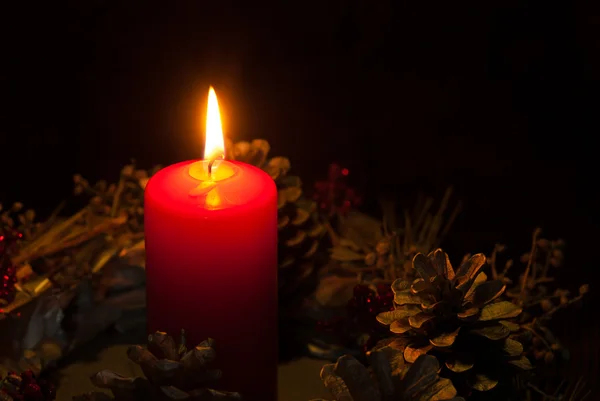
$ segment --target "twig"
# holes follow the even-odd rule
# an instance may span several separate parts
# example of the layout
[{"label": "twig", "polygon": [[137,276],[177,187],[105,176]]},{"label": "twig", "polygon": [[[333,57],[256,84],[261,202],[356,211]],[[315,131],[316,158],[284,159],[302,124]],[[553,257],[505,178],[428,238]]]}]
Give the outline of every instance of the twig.
[{"label": "twig", "polygon": [[338,246],[340,241],[340,238],[333,228],[329,222],[325,222],[324,225],[329,235],[332,242],[333,246]]},{"label": "twig", "polygon": [[499,245],[497,244],[496,244],[490,257],[490,264],[493,278],[495,281],[498,277],[498,275],[496,265],[497,254],[499,249]]},{"label": "twig", "polygon": [[550,319],[554,313],[561,309],[568,307],[570,305],[579,301],[583,298],[584,294],[581,294],[563,304],[561,304],[555,307],[540,317],[542,319]]},{"label": "twig", "polygon": [[32,259],[31,255],[36,254],[44,245],[56,242],[57,237],[75,223],[89,211],[89,207],[86,206],[67,220],[59,224],[56,224],[45,233],[23,248],[21,250],[13,259],[13,263],[17,265],[21,264],[26,261]]},{"label": "twig", "polygon": [[430,209],[434,202],[433,198],[427,198],[424,203],[423,208],[421,209],[413,228],[413,229],[415,233],[420,232],[421,228],[421,226],[427,218],[429,209]]},{"label": "twig", "polygon": [[448,233],[455,220],[462,209],[462,201],[459,201],[457,205],[454,209],[450,217],[447,221],[441,233],[438,238],[434,247],[435,248],[439,247],[439,246]]},{"label": "twig", "polygon": [[530,255],[525,271],[521,285],[520,300],[522,304],[525,297],[527,286],[527,282],[531,268],[532,262],[535,256],[535,252],[536,248],[537,240],[538,237],[541,232],[541,228],[536,228],[533,235],[532,245]]},{"label": "twig", "polygon": [[19,254],[12,260],[16,264],[20,264],[26,261],[38,259],[38,258],[53,254],[66,249],[74,247],[93,238],[98,235],[115,229],[121,226],[127,222],[127,216],[124,215],[100,224],[76,238],[69,241],[56,243],[47,247],[42,248],[30,254]]},{"label": "twig", "polygon": [[552,351],[552,347],[551,346],[545,339],[545,338],[535,331],[533,328],[526,325],[523,325],[522,328],[530,332],[540,340],[548,349],[548,350]]},{"label": "twig", "polygon": [[121,176],[118,186],[115,192],[111,208],[111,212],[110,216],[112,217],[116,217],[117,215],[119,205],[121,196],[125,188],[125,180],[123,176]]},{"label": "twig", "polygon": [[527,386],[536,392],[544,397],[544,400],[557,400],[560,398],[553,396],[549,395],[545,393],[540,389],[538,387],[531,383],[527,383]]}]

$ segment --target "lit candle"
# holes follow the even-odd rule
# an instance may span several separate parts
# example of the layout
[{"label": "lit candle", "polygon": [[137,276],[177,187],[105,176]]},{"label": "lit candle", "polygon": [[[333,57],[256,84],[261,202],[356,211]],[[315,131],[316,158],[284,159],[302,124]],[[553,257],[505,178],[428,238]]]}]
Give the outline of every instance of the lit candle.
[{"label": "lit candle", "polygon": [[277,373],[277,190],[270,176],[258,168],[243,163],[223,160],[224,144],[218,102],[214,90],[210,88],[207,109],[205,159],[178,163],[162,169],[150,179],[145,191],[145,223],[148,332],[165,331],[174,336],[185,328],[189,346],[194,346],[208,337],[215,338],[217,355],[215,366],[223,371],[224,376],[213,387],[239,392],[248,400],[275,400]]}]

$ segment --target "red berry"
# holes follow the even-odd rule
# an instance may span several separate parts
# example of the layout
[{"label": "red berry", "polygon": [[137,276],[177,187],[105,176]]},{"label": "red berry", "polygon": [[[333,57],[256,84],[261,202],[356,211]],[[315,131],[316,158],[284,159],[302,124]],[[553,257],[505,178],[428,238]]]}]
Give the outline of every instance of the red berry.
[{"label": "red berry", "polygon": [[23,393],[24,401],[44,401],[44,397],[41,390],[40,386],[34,383],[30,383],[24,388]]}]

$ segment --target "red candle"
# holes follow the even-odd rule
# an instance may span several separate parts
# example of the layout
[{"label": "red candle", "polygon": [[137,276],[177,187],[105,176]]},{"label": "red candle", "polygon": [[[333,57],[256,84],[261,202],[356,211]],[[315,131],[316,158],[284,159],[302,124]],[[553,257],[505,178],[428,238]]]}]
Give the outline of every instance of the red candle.
[{"label": "red candle", "polygon": [[223,378],[211,387],[240,392],[246,400],[275,400],[277,382],[277,190],[271,177],[260,169],[243,163],[220,160],[224,153],[223,137],[216,95],[211,87],[208,104],[205,160],[183,162],[164,168],[151,178],[145,190],[145,222],[148,332],[165,331],[177,338],[181,329],[185,329],[189,346],[194,346],[208,337],[215,338],[217,355],[215,366],[223,371]]}]

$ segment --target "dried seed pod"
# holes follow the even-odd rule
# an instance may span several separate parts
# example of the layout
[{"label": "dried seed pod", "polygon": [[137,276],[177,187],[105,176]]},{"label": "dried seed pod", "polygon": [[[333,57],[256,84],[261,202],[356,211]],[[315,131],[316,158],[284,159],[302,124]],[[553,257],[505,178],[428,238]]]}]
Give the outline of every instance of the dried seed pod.
[{"label": "dried seed pod", "polygon": [[[157,332],[149,336],[149,345],[157,348],[166,358],[157,357],[147,348],[137,345],[129,347],[127,354],[132,361],[140,365],[145,377],[139,378],[124,377],[114,372],[106,370],[96,373],[91,379],[95,386],[111,390],[115,401],[149,401],[176,400],[202,401],[215,400],[231,401],[240,399],[239,393],[217,391],[203,387],[204,383],[219,379],[222,375],[221,371],[216,369],[210,369],[208,365],[215,359],[214,340],[208,339],[189,351],[185,352],[184,344],[177,345],[171,336],[163,332]],[[104,401],[104,398],[97,398],[94,392],[86,395],[79,396],[76,400],[85,401]],[[186,354],[180,358],[182,352]]]}]

